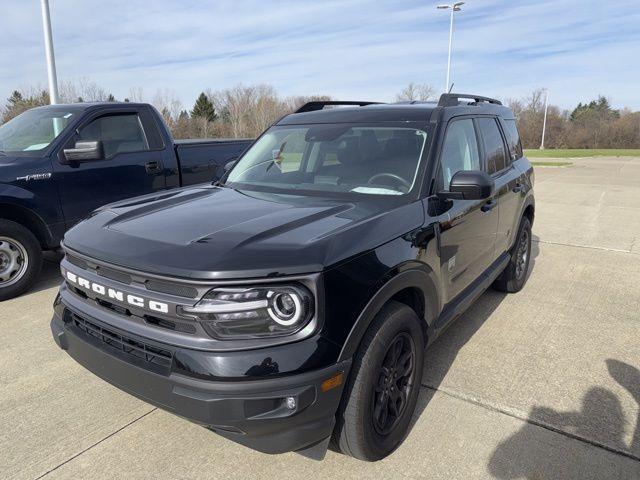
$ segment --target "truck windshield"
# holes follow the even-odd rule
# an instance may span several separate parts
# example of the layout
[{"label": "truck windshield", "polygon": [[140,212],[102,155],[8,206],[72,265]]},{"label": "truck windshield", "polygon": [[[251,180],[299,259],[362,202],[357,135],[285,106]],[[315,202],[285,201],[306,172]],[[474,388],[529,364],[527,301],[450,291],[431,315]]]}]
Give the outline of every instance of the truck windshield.
[{"label": "truck windshield", "polygon": [[8,122],[0,126],[0,151],[9,152],[21,152],[43,150],[64,130],[75,114],[67,109],[46,107],[31,109],[19,115]]},{"label": "truck windshield", "polygon": [[427,131],[402,125],[394,126],[382,126],[367,124],[332,124],[334,125],[282,126],[272,127],[245,153],[229,174],[226,184],[239,189],[272,190],[298,193],[302,191],[378,195],[403,195],[411,190],[416,180],[419,163],[427,141]]}]

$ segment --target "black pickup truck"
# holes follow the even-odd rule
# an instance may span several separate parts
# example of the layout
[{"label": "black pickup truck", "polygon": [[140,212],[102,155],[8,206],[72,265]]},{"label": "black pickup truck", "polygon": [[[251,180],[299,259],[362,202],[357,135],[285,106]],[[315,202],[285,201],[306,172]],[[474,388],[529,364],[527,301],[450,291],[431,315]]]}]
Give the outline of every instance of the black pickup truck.
[{"label": "black pickup truck", "polygon": [[174,141],[162,118],[151,105],[131,103],[64,104],[33,108],[0,126],[0,301],[22,293],[36,280],[42,261],[42,250],[57,249],[65,231],[100,206],[130,197],[195,184],[215,181],[223,174],[225,165],[239,155],[249,144],[250,140],[196,140]]},{"label": "black pickup truck", "polygon": [[527,281],[534,215],[533,168],[523,153],[512,111],[495,100],[474,95],[444,94],[438,103],[380,104],[354,102],[357,106],[323,109],[329,102],[310,103],[272,125],[243,155],[218,184],[181,189],[108,205],[66,233],[61,267],[64,280],[55,302],[51,328],[56,343],[83,366],[117,387],[245,445],[269,454],[294,450],[315,458],[322,457],[331,439],[342,452],[364,460],[379,460],[397,448],[407,433],[421,384],[424,351],[489,285],[506,292],[518,292]]}]

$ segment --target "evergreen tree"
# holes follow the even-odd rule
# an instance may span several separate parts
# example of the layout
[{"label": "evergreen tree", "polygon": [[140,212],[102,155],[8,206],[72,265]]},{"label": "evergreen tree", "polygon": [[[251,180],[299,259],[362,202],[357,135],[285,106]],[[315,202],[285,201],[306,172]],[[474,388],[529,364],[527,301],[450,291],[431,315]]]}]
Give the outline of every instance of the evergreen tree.
[{"label": "evergreen tree", "polygon": [[599,96],[597,100],[593,100],[587,104],[579,103],[569,117],[572,122],[581,121],[583,122],[595,119],[606,120],[616,119],[620,117],[620,112],[612,108],[607,98],[603,96]]},{"label": "evergreen tree", "polygon": [[223,122],[228,123],[230,120],[231,115],[229,110],[225,105],[221,111],[221,118]]},{"label": "evergreen tree", "polygon": [[10,108],[15,107],[23,103],[24,101],[23,95],[19,91],[15,90],[8,99],[7,102],[8,106],[6,107],[10,109]]},{"label": "evergreen tree", "polygon": [[117,101],[113,94],[109,94],[107,100],[105,101],[110,102],[115,102]]},{"label": "evergreen tree", "polygon": [[204,92],[202,92],[197,99],[195,104],[191,112],[191,117],[197,117],[204,118],[211,122],[215,121],[217,115],[213,104]]}]

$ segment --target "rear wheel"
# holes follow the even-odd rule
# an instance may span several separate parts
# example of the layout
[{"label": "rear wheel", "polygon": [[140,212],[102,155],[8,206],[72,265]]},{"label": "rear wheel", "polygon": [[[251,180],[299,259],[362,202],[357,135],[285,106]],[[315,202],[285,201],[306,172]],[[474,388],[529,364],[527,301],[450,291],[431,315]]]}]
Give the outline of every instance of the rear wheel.
[{"label": "rear wheel", "polygon": [[398,302],[390,302],[379,312],[365,336],[354,361],[354,365],[338,414],[334,442],[343,453],[362,460],[375,461],[384,458],[396,449],[405,438],[416,404],[421,382],[424,356],[424,338],[419,319],[411,308]]},{"label": "rear wheel", "polygon": [[42,255],[41,248],[36,238],[29,230],[17,223],[6,220],[0,220],[0,301],[8,299],[19,295],[32,286],[40,271],[42,263]]},{"label": "rear wheel", "polygon": [[526,282],[529,267],[531,252],[531,225],[530,221],[527,217],[523,217],[520,225],[516,242],[511,252],[511,257],[507,266],[501,275],[494,283],[494,288],[500,291],[511,293],[517,292],[521,290]]}]

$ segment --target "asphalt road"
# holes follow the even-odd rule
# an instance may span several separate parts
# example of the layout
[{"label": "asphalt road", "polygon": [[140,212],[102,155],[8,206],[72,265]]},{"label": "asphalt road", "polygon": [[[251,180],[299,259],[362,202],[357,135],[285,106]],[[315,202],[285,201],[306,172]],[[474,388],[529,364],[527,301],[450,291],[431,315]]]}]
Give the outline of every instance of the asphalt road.
[{"label": "asphalt road", "polygon": [[489,291],[433,345],[427,354],[421,397],[412,430],[400,449],[383,461],[368,465],[330,451],[324,462],[315,462],[293,454],[270,456],[248,450],[122,393],[79,367],[52,343],[48,326],[58,278],[56,258],[48,260],[37,289],[25,296],[0,304],[0,324],[5,332],[0,338],[0,478],[198,478],[377,478],[620,479],[640,479],[640,197],[640,158],[575,160],[572,167],[536,169],[537,206],[532,269],[526,289],[514,296]]}]

